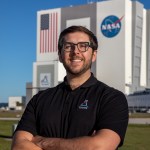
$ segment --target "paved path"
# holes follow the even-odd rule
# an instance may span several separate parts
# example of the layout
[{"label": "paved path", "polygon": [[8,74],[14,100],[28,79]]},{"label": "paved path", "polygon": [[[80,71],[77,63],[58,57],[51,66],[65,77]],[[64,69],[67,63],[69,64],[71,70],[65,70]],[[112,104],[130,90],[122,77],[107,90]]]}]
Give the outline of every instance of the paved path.
[{"label": "paved path", "polygon": [[20,118],[0,118],[0,120],[20,120]]},{"label": "paved path", "polygon": [[[150,124],[150,118],[130,118],[129,120],[129,124]],[[20,118],[0,118],[0,120],[18,120],[19,122]]]},{"label": "paved path", "polygon": [[129,124],[150,124],[150,118],[130,118],[129,120]]}]

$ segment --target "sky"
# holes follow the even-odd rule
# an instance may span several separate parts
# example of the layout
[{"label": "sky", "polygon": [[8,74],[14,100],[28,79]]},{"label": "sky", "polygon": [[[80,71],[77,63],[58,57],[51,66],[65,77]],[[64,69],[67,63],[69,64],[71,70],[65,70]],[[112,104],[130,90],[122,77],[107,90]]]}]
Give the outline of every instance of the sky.
[{"label": "sky", "polygon": [[[92,0],[1,0],[0,3],[0,102],[8,102],[8,96],[26,96],[26,82],[32,82],[32,76],[33,64],[36,60],[36,41],[37,11],[42,10],[54,8],[66,7],[78,5],[86,4]],[[145,9],[150,9],[150,0],[138,0],[144,4]],[[94,3],[97,0],[93,0]]]}]

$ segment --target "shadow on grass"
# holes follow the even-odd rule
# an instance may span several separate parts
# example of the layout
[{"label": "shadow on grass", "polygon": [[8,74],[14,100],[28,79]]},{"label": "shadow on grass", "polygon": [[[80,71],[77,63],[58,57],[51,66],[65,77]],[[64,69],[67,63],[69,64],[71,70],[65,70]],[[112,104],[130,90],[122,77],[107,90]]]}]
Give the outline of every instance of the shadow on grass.
[{"label": "shadow on grass", "polygon": [[12,139],[12,136],[0,135],[0,138],[5,138]]}]

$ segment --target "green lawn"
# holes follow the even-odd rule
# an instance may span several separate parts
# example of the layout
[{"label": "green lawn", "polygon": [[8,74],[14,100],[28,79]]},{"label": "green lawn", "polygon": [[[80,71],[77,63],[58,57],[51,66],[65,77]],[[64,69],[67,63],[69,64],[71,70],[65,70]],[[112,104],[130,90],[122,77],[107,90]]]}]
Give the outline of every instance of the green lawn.
[{"label": "green lawn", "polygon": [[[129,125],[127,131],[125,141],[123,147],[119,148],[119,150],[149,150],[150,148],[150,125]],[[4,136],[11,136],[12,134],[12,126],[18,122],[16,121],[1,121],[0,119],[0,150],[10,150],[11,140],[10,138],[4,138]]]},{"label": "green lawn", "polygon": [[23,112],[24,111],[17,111],[11,110],[13,111],[8,111],[0,110],[0,118],[9,117],[10,118],[15,117],[20,118]]},{"label": "green lawn", "polygon": [[129,117],[132,118],[150,118],[150,113],[133,113],[129,114]]},{"label": "green lawn", "polygon": [[10,150],[11,140],[11,138],[8,138],[12,136],[13,124],[15,124],[18,122],[16,121],[4,121],[0,120],[0,150]]},{"label": "green lawn", "polygon": [[127,131],[123,147],[121,148],[118,149],[120,150],[150,150],[150,125],[129,125]]},{"label": "green lawn", "polygon": [[6,139],[0,138],[0,150],[10,150],[11,141]]}]

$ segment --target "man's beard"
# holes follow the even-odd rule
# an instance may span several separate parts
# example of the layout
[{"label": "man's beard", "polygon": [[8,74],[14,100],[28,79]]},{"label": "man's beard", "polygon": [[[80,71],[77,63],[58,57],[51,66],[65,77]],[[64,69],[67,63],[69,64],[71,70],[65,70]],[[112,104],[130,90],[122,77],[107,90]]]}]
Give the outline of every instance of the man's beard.
[{"label": "man's beard", "polygon": [[82,64],[84,65],[80,68],[81,69],[75,70],[71,67],[65,63],[63,63],[64,67],[66,70],[67,74],[72,74],[70,75],[78,76],[84,74],[87,70],[91,69],[92,64],[92,60],[90,59],[87,64]]}]

